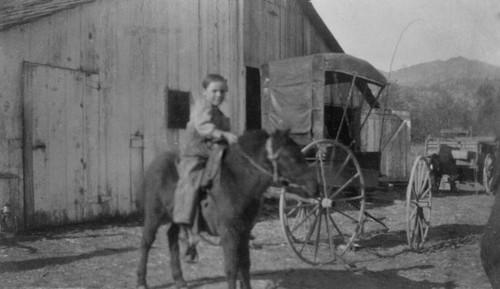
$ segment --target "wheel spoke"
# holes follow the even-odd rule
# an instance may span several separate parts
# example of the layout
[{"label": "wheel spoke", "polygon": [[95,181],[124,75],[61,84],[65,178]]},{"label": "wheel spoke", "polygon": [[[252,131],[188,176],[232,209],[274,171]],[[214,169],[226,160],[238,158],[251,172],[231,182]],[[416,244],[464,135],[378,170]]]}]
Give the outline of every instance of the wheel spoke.
[{"label": "wheel spoke", "polygon": [[427,189],[426,187],[426,190],[422,192],[422,193],[420,196],[421,201],[422,199],[429,198],[429,193],[431,192],[431,188],[430,185]]},{"label": "wheel spoke", "polygon": [[341,173],[345,168],[351,158],[351,154],[350,156],[349,154],[342,164],[334,176],[332,180],[336,180],[341,174]]},{"label": "wheel spoke", "polygon": [[314,260],[317,260],[317,255],[319,247],[320,235],[321,230],[322,216],[323,215],[322,210],[320,210],[319,215],[319,219],[317,223],[317,228],[315,244],[314,256]]},{"label": "wheel spoke", "polygon": [[328,216],[326,215],[330,215],[330,210],[328,207],[324,215],[325,219],[325,225],[327,233],[328,238],[328,242],[330,250],[331,257],[334,258],[336,257],[334,243],[333,245],[333,240],[328,223]]},{"label": "wheel spoke", "polygon": [[348,186],[357,178],[360,176],[360,173],[358,172],[354,175],[345,183],[338,189],[334,192],[335,193],[330,194],[329,198],[333,198],[332,199],[338,194],[341,192]]},{"label": "wheel spoke", "polygon": [[353,197],[340,199],[335,199],[335,203],[348,202],[350,202],[358,200],[365,198],[364,197],[360,195],[360,196]]},{"label": "wheel spoke", "polygon": [[[315,214],[315,217],[312,223],[309,227],[309,229],[307,233],[308,234],[304,236],[304,242],[305,244],[309,243],[310,239],[314,232],[317,225],[318,219],[318,214]],[[320,209],[316,211],[320,213]]]},{"label": "wheel spoke", "polygon": [[411,219],[415,218],[416,215],[418,210],[418,207],[415,208],[411,211],[410,218]]},{"label": "wheel spoke", "polygon": [[332,208],[333,211],[338,213],[342,215],[355,222],[357,222],[359,221],[349,215],[341,211],[334,208]]},{"label": "wheel spoke", "polygon": [[422,219],[423,217],[421,212],[419,219],[418,217],[419,221],[419,228],[420,236],[424,237],[423,236],[425,235],[424,232],[425,229],[422,221],[423,221]]},{"label": "wheel spoke", "polygon": [[419,220],[417,216],[415,216],[415,218],[413,220],[413,225],[412,227],[413,229],[414,234],[415,236],[417,231],[418,233],[419,225]]},{"label": "wheel spoke", "polygon": [[319,207],[319,205],[316,206],[316,207],[309,212],[307,214],[303,219],[290,230],[290,233],[292,233],[299,227],[307,220],[312,216]]},{"label": "wheel spoke", "polygon": [[313,207],[317,204],[303,203],[298,203],[300,204],[287,206],[286,205],[285,210],[292,209],[287,213],[287,217],[291,215],[297,211],[299,209],[303,209]]},{"label": "wheel spoke", "polygon": [[318,151],[318,153],[322,155],[319,156],[320,163],[320,167],[321,179],[324,190],[323,193],[323,197],[326,197],[327,192],[326,190],[327,186],[326,182],[325,169],[324,158],[326,158],[326,153],[327,155],[326,148],[319,148]]},{"label": "wheel spoke", "polygon": [[345,242],[344,235],[333,219],[331,215],[331,213],[329,213],[328,216],[332,224],[338,233]]}]

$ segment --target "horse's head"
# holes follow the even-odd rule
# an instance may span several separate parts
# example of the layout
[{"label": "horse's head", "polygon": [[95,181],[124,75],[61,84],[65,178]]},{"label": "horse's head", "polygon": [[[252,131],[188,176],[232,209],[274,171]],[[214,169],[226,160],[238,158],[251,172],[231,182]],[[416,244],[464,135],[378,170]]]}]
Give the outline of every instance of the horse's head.
[{"label": "horse's head", "polygon": [[301,151],[300,146],[293,140],[289,137],[289,130],[277,130],[272,132],[266,142],[266,148],[268,159],[272,162],[275,178],[279,175],[280,181],[288,182],[296,187],[302,188],[298,190],[292,189],[293,192],[306,197],[315,197],[318,193],[318,182],[316,176],[309,168],[305,158]]},{"label": "horse's head", "polygon": [[432,173],[437,175],[438,174],[441,172],[441,163],[439,157],[440,156],[436,154],[432,154],[429,158],[429,168],[431,172]]}]

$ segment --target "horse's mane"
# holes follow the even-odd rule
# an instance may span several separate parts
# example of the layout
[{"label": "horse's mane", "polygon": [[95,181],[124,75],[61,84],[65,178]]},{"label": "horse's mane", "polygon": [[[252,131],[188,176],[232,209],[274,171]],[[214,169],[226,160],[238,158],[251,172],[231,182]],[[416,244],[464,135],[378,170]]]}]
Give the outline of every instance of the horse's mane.
[{"label": "horse's mane", "polygon": [[262,130],[251,130],[243,133],[238,139],[238,144],[245,153],[253,156],[259,153],[266,141],[269,137],[269,135],[266,131]]}]

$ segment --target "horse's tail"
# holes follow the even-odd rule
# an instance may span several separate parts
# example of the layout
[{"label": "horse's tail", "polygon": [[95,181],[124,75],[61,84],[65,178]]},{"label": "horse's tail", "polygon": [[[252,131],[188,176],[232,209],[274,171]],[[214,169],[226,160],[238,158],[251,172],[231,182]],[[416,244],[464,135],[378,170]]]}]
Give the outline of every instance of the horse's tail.
[{"label": "horse's tail", "polygon": [[165,152],[157,156],[153,161],[146,169],[140,181],[139,181],[135,190],[136,194],[135,203],[137,211],[143,216],[146,206],[154,206],[155,204],[164,203],[164,197],[168,194],[167,189],[167,184],[173,182],[177,183],[178,176],[176,164],[178,161],[178,153],[173,151]]}]

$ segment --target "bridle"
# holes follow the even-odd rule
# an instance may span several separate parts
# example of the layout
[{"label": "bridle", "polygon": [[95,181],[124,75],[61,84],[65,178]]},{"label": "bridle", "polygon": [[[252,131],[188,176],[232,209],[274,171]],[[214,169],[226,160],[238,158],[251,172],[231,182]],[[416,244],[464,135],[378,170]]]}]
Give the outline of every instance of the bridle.
[{"label": "bridle", "polygon": [[305,190],[305,186],[298,185],[292,182],[288,179],[284,177],[279,175],[278,165],[277,160],[279,159],[280,155],[284,148],[283,146],[279,147],[276,151],[273,150],[272,137],[269,137],[266,141],[265,146],[267,154],[267,159],[271,162],[272,168],[272,172],[270,172],[265,168],[258,163],[246,153],[242,149],[241,152],[244,158],[254,167],[263,173],[267,175],[272,177],[274,184],[287,186],[301,188]]}]

